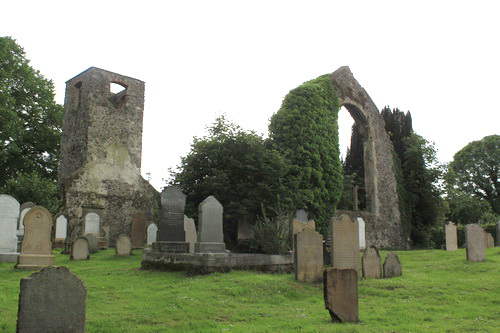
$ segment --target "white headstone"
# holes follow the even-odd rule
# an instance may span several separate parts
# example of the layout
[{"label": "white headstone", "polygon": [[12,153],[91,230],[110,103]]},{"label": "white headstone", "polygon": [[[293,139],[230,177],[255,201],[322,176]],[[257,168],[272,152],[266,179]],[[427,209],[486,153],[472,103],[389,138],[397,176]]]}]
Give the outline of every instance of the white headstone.
[{"label": "white headstone", "polygon": [[0,253],[17,253],[17,229],[19,216],[20,206],[19,202],[14,198],[8,195],[0,194]]},{"label": "white headstone", "polygon": [[85,220],[85,234],[92,234],[99,235],[99,231],[100,217],[99,215],[93,212],[91,212],[86,215]]},{"label": "white headstone", "polygon": [[56,220],[56,225],[55,238],[58,239],[66,239],[67,231],[67,219],[64,215],[60,215]]},{"label": "white headstone", "polygon": [[35,204],[31,202],[28,202],[21,205],[21,210],[18,223],[18,230],[19,230],[18,234],[20,235],[24,235],[24,225],[23,221],[25,216],[30,209],[35,206]]},{"label": "white headstone", "polygon": [[359,241],[360,249],[364,250],[366,247],[365,228],[365,224],[364,220],[360,217],[357,218],[359,230]]},{"label": "white headstone", "polygon": [[147,229],[147,245],[151,245],[152,243],[156,242],[157,238],[157,234],[158,228],[156,224],[154,223],[150,223]]}]

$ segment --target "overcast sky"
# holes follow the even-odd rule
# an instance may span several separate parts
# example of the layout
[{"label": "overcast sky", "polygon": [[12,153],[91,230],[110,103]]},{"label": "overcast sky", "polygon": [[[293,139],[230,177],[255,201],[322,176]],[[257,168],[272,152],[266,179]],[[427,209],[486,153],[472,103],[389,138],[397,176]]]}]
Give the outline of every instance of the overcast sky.
[{"label": "overcast sky", "polygon": [[[1,8],[0,35],[13,37],[25,50],[32,66],[54,82],[57,102],[64,103],[65,81],[93,66],[146,81],[143,139],[142,174],[151,173],[153,185],[159,190],[169,176],[168,169],[176,166],[189,150],[193,136],[203,136],[207,126],[222,112],[243,128],[267,135],[268,119],[278,110],[285,95],[299,84],[347,65],[380,109],[387,105],[412,112],[414,131],[435,143],[441,163],[450,161],[455,153],[469,142],[493,134],[500,134],[500,108],[498,101],[500,86],[500,1],[284,1],[90,1],[16,1],[3,2]],[[352,120],[346,110],[340,110],[341,150],[347,148]]]}]

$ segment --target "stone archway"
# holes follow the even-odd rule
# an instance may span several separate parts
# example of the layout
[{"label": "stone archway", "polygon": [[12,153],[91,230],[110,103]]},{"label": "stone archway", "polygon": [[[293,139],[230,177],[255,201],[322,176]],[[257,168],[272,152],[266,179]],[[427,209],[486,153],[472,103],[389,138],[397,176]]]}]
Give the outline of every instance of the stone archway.
[{"label": "stone archway", "polygon": [[341,212],[348,213],[353,218],[360,216],[366,221],[366,236],[367,246],[374,245],[380,248],[408,248],[408,243],[402,228],[393,155],[394,148],[385,129],[384,121],[375,104],[367,93],[356,80],[348,67],[344,66],[335,71],[331,76],[332,83],[339,99],[339,104],[347,109],[353,118],[360,126],[364,150],[365,187],[367,199],[367,212]]}]

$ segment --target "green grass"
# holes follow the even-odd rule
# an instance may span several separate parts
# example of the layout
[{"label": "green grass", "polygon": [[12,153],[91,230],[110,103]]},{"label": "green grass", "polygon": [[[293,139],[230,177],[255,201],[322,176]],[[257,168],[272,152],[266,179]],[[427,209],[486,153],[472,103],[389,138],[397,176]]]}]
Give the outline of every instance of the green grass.
[{"label": "green grass", "polygon": [[[193,277],[188,277],[181,273],[140,271],[141,252],[137,251],[133,257],[117,258],[112,250],[102,251],[93,255],[90,261],[69,261],[68,256],[56,254],[56,264],[66,266],[83,280],[88,289],[86,332],[264,332],[268,331],[327,332],[500,332],[500,248],[486,249],[486,261],[481,263],[466,262],[464,248],[454,252],[435,250],[399,251],[398,255],[403,264],[403,276],[399,278],[361,281],[359,287],[359,312],[360,322],[356,324],[332,324],[323,303],[322,286],[295,282],[292,274],[280,274],[274,275],[242,271]],[[15,332],[20,279],[32,273],[14,270],[12,263],[0,263],[0,332]]]}]

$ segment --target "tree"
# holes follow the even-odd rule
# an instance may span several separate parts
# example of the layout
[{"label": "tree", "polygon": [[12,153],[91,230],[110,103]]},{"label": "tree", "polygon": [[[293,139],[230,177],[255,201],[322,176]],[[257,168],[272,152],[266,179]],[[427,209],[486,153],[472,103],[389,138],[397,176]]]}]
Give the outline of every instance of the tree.
[{"label": "tree", "polygon": [[27,177],[34,179],[39,178],[56,184],[63,108],[54,101],[54,87],[51,81],[46,79],[37,71],[31,67],[22,48],[11,37],[0,37],[0,44],[0,184],[0,191],[5,192],[5,187],[9,180],[23,181]]},{"label": "tree", "polygon": [[290,196],[284,182],[284,176],[288,168],[288,164],[277,151],[270,149],[261,136],[251,132],[245,131],[238,126],[227,121],[226,117],[220,116],[208,129],[208,135],[202,138],[195,138],[188,155],[181,159],[181,164],[173,174],[172,183],[178,184],[187,196],[186,211],[191,217],[197,217],[199,203],[212,194],[220,201],[224,208],[224,232],[227,243],[234,242],[238,219],[245,219],[254,223],[264,207],[268,212],[272,212],[277,200],[281,200],[281,204],[286,204]]},{"label": "tree", "polygon": [[269,128],[269,134],[273,147],[281,153],[292,165],[287,176],[289,189],[294,193],[293,201],[296,209],[304,208],[308,211],[311,218],[315,219],[320,231],[326,233],[329,221],[333,215],[342,193],[343,179],[338,143],[338,113],[340,106],[331,82],[330,75],[325,75],[309,81],[294,89],[286,96],[279,111],[272,116]]},{"label": "tree", "polygon": [[496,214],[500,214],[499,182],[500,174],[500,135],[489,135],[480,140],[471,142],[455,154],[453,160],[449,165],[446,177],[448,194],[452,196],[462,194],[467,194],[488,202],[492,210]]}]

